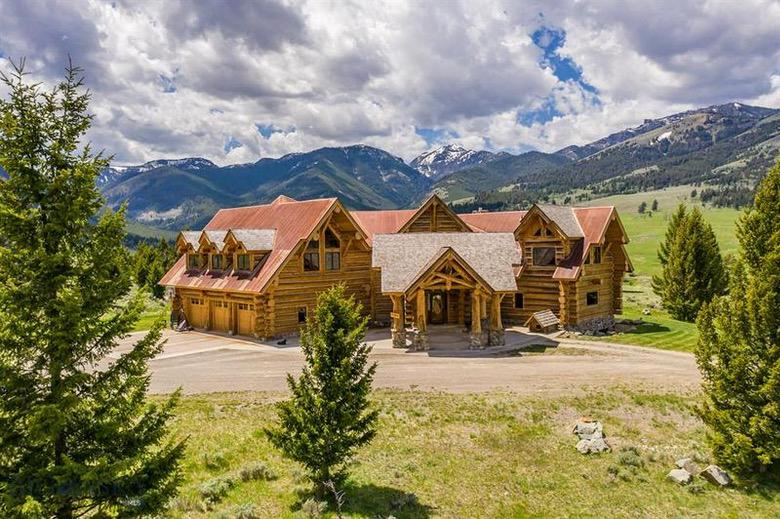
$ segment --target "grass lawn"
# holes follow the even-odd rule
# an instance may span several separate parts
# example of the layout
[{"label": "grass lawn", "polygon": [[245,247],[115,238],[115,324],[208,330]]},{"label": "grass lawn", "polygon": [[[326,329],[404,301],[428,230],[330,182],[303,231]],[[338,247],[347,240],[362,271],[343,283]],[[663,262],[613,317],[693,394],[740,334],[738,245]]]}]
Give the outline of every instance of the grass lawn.
[{"label": "grass lawn", "polygon": [[[737,253],[738,245],[735,233],[735,224],[740,212],[730,208],[715,208],[701,205],[697,199],[689,199],[694,186],[677,186],[667,189],[641,193],[613,196],[584,202],[587,206],[616,205],[631,242],[626,247],[635,269],[633,275],[627,277],[624,286],[624,317],[631,319],[641,318],[648,323],[640,326],[636,331],[615,336],[599,337],[598,340],[656,347],[675,350],[692,351],[698,339],[698,333],[694,324],[674,320],[660,308],[660,301],[651,290],[651,276],[660,272],[660,263],[657,256],[658,247],[664,236],[670,215],[680,202],[700,207],[706,220],[712,225],[723,254]],[[647,202],[648,214],[638,214],[637,208],[642,201]],[[659,210],[654,212],[648,211],[654,199],[659,201]],[[651,316],[641,315],[644,308],[651,308]]]},{"label": "grass lawn", "polygon": [[[693,413],[694,395],[660,394],[620,387],[608,392],[576,393],[563,397],[527,397],[504,393],[470,395],[387,390],[376,392],[375,401],[381,411],[380,426],[374,442],[358,454],[346,491],[345,517],[381,518],[474,517],[675,517],[679,516],[736,517],[777,517],[780,503],[777,485],[741,483],[735,488],[720,490],[702,481],[682,488],[664,479],[677,458],[696,455],[703,466],[707,462],[703,427]],[[174,426],[178,436],[189,436],[181,496],[173,502],[168,517],[239,517],[238,510],[254,510],[252,517],[301,518],[299,510],[309,487],[299,466],[281,457],[266,440],[261,429],[275,419],[274,403],[280,395],[261,393],[236,393],[184,397]],[[583,414],[602,420],[613,453],[584,456],[575,451],[576,437],[570,432],[574,421]],[[275,475],[269,480],[235,478],[241,469],[261,462]],[[230,478],[224,495],[207,504],[200,489],[213,489]],[[638,456],[625,449],[635,449]]]},{"label": "grass lawn", "polygon": [[167,322],[169,318],[170,310],[169,304],[155,299],[149,298],[146,308],[138,322],[135,325],[133,331],[144,331],[149,330],[154,322],[162,317]]}]

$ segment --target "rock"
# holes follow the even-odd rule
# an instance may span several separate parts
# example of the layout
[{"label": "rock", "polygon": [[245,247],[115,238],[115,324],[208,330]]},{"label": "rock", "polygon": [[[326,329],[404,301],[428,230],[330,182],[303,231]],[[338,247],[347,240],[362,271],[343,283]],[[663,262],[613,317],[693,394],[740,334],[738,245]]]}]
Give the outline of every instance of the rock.
[{"label": "rock", "polygon": [[686,457],[687,458],[678,459],[675,464],[678,468],[687,470],[691,475],[696,475],[700,472],[700,468],[692,458]]},{"label": "rock", "polygon": [[692,480],[692,475],[685,469],[678,468],[670,471],[667,475],[667,479],[668,479],[680,485],[685,485],[689,484]]},{"label": "rock", "polygon": [[601,422],[595,421],[591,422],[579,421],[574,427],[573,433],[580,439],[590,440],[603,438],[603,427]]},{"label": "rock", "polygon": [[642,314],[647,316],[651,315],[651,310],[648,308],[646,308],[642,310]]},{"label": "rock", "polygon": [[732,481],[729,475],[719,467],[716,465],[708,465],[699,475],[701,476],[711,483],[721,487],[725,487],[730,485]]},{"label": "rock", "polygon": [[603,438],[597,438],[595,439],[582,439],[576,444],[576,448],[580,453],[584,454],[608,452],[612,450]]}]

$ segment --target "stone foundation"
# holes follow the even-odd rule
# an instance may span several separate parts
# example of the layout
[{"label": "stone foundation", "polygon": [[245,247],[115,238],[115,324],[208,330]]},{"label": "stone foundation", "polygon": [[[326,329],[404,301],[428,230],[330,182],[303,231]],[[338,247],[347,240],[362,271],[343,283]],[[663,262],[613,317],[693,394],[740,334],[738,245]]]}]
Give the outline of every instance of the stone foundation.
[{"label": "stone foundation", "polygon": [[504,329],[493,329],[489,331],[488,342],[490,346],[504,346],[506,343],[505,337],[505,333]]},{"label": "stone foundation", "polygon": [[470,333],[469,338],[469,349],[481,349],[485,347],[484,335],[481,333],[476,334],[474,333]]},{"label": "stone foundation", "polygon": [[413,341],[413,348],[417,351],[425,351],[429,349],[428,333],[423,331],[418,331],[415,335]]},{"label": "stone foundation", "polygon": [[572,330],[580,332],[584,334],[588,333],[593,334],[598,332],[603,333],[607,333],[613,331],[615,327],[615,321],[614,317],[610,315],[611,316],[600,317],[589,319],[586,321],[581,322],[576,325],[568,327]]},{"label": "stone foundation", "polygon": [[392,344],[393,348],[400,348],[404,349],[407,347],[406,342],[406,334],[405,330],[392,330],[391,332],[392,340]]}]

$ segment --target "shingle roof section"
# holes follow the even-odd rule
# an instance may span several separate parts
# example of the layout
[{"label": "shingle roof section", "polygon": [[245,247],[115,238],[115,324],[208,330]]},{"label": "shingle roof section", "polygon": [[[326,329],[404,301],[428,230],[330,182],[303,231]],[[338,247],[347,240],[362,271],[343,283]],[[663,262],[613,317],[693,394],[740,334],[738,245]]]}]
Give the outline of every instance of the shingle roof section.
[{"label": "shingle roof section", "polygon": [[231,229],[231,232],[237,240],[241,242],[247,250],[254,251],[269,251],[273,249],[276,233],[276,229]]},{"label": "shingle roof section", "polygon": [[565,235],[570,238],[583,238],[584,234],[573,208],[567,206],[549,205],[537,205],[537,207],[558,226]]},{"label": "shingle roof section", "polygon": [[226,236],[227,232],[226,230],[204,230],[203,232],[211,243],[213,243],[217,249],[217,250],[221,251],[224,246],[224,240]]},{"label": "shingle roof section", "polygon": [[514,265],[521,264],[522,258],[513,234],[509,233],[405,233],[403,234],[381,234],[374,236],[372,266],[381,268],[381,292],[405,292],[423,272],[425,267],[435,261],[448,247],[456,252],[494,291],[515,291],[517,287],[513,269]]},{"label": "shingle roof section", "polygon": [[201,231],[182,231],[180,234],[186,243],[191,246],[196,250],[198,249],[199,245],[199,238],[201,234]]}]

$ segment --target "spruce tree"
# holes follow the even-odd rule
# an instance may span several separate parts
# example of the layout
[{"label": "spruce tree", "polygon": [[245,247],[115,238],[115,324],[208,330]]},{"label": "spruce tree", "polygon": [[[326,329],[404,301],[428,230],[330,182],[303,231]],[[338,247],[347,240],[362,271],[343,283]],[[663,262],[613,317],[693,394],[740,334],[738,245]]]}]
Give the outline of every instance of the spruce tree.
[{"label": "spruce tree", "polygon": [[[702,305],[724,292],[727,284],[727,277],[717,240],[711,226],[705,221],[701,212],[697,207],[688,213],[681,209],[673,216],[667,234],[667,240],[658,252],[663,265],[662,274],[653,278],[653,288],[661,298],[663,305],[675,319],[691,322],[695,320]],[[674,225],[673,235],[668,234]]]},{"label": "spruce tree", "polygon": [[718,298],[703,309],[697,322],[700,332],[696,356],[703,380],[704,400],[699,413],[709,428],[714,454],[720,462],[743,474],[771,470],[780,471],[780,162],[778,162],[757,189],[754,205],[741,219],[737,229],[740,251],[733,268],[728,295]]},{"label": "spruce tree", "polygon": [[0,517],[54,517],[66,519],[86,515],[137,516],[158,513],[175,491],[180,479],[178,466],[184,444],[168,439],[167,428],[177,397],[156,404],[147,403],[147,360],[161,350],[161,321],[128,351],[112,361],[105,357],[130,330],[144,309],[141,297],[123,304],[119,302],[130,290],[129,258],[122,242],[125,222],[122,211],[100,213],[103,203],[96,188],[96,179],[108,160],[81,141],[92,120],[87,113],[89,94],[84,91],[79,70],[69,65],[64,80],[49,90],[28,81],[21,63],[12,74],[1,76],[9,95],[0,101],[0,163],[9,176],[0,183]]},{"label": "spruce tree", "polygon": [[371,348],[364,341],[368,319],[362,315],[361,306],[355,302],[353,297],[346,298],[344,285],[337,285],[320,295],[314,313],[307,322],[301,334],[301,345],[305,358],[305,365],[298,381],[288,374],[288,384],[293,397],[278,406],[280,425],[266,430],[269,440],[288,457],[303,464],[315,486],[315,492],[321,497],[327,495],[325,485],[330,481],[338,485],[346,479],[348,463],[357,448],[366,444],[374,437],[378,411],[371,409],[369,398],[376,363],[368,364],[368,358]]}]

